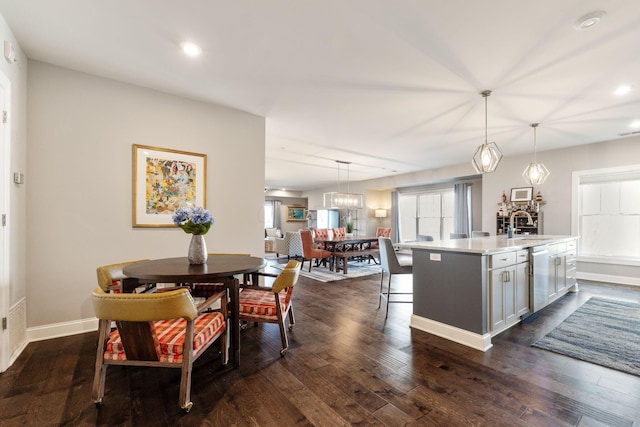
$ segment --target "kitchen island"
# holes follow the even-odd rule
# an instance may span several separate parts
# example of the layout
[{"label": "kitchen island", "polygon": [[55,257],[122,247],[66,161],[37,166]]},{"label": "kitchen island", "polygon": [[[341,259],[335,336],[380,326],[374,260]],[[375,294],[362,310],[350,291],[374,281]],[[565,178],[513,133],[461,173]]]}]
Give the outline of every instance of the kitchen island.
[{"label": "kitchen island", "polygon": [[493,236],[425,242],[415,242],[399,244],[402,248],[412,249],[413,259],[413,313],[410,326],[457,342],[484,351],[492,347],[491,337],[518,323],[523,317],[544,307],[570,291],[578,291],[575,276],[576,236],[519,235],[510,239],[505,236]]}]

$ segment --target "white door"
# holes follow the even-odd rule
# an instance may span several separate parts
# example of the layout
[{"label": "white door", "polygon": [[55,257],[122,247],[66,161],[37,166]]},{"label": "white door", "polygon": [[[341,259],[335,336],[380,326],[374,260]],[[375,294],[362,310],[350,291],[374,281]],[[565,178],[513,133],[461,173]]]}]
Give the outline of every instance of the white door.
[{"label": "white door", "polygon": [[0,294],[0,345],[0,372],[4,372],[9,367],[10,349],[9,329],[6,326],[9,312],[10,302],[8,247],[8,228],[7,223],[8,219],[6,215],[9,209],[9,191],[10,187],[9,172],[9,129],[8,120],[3,120],[3,112],[7,111],[9,102],[5,97],[9,92],[9,84],[8,80],[4,74],[0,72],[0,185]]}]

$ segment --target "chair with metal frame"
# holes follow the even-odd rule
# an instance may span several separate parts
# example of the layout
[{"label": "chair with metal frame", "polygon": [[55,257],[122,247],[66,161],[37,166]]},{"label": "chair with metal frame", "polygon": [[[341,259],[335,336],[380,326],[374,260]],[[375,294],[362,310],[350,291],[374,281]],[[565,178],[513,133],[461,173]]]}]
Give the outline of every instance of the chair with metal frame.
[{"label": "chair with metal frame", "polygon": [[[390,238],[385,237],[381,237],[377,240],[379,241],[380,259],[382,270],[379,295],[379,304],[378,308],[380,308],[383,297],[387,301],[385,318],[388,317],[389,303],[413,303],[413,300],[391,300],[391,295],[412,295],[412,292],[391,292],[392,278],[394,275],[413,274],[412,265],[401,264],[398,259],[394,248]],[[386,292],[383,291],[383,288],[385,273],[388,275],[388,279]]]},{"label": "chair with metal frame", "polygon": [[148,261],[148,259],[139,260],[119,263],[118,263],[97,267],[96,271],[98,284],[105,293],[122,293],[122,280],[128,277],[123,274],[123,268],[128,265]]},{"label": "chair with metal frame", "polygon": [[458,239],[469,238],[468,233],[450,233],[450,239]]},{"label": "chair with metal frame", "polygon": [[[283,270],[279,274],[259,273],[261,276],[276,277],[271,287],[257,286],[243,286],[239,301],[239,316],[242,321],[251,322],[277,323],[279,327],[282,345],[280,355],[285,357],[288,347],[287,329],[292,330],[295,320],[291,298],[301,270],[302,263],[296,260],[290,260]],[[287,317],[289,318],[289,326],[284,325]]]},{"label": "chair with metal frame", "polygon": [[[227,324],[228,320],[226,298],[226,290],[213,295],[202,305],[197,308],[188,290],[183,288],[161,293],[132,294],[128,293],[106,293],[100,288],[96,288],[91,297],[96,316],[99,320],[98,340],[92,396],[94,402],[98,407],[102,406],[105,387],[107,367],[111,365],[124,365],[177,368],[181,370],[179,405],[185,412],[189,412],[193,404],[190,400],[191,378],[193,362],[205,352],[216,340],[220,339],[221,345],[222,363],[226,364],[228,360],[227,333]],[[210,305],[220,302],[221,310],[204,312]],[[111,330],[112,321],[116,323],[117,329]]]}]

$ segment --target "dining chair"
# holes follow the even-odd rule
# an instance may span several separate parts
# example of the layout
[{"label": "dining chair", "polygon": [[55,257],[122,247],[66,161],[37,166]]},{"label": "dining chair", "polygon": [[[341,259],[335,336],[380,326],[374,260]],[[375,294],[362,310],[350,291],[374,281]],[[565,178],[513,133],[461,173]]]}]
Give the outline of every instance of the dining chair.
[{"label": "dining chair", "polygon": [[[287,329],[292,330],[295,321],[291,299],[294,287],[298,280],[302,263],[296,260],[290,260],[280,274],[258,273],[263,276],[276,277],[271,287],[257,286],[244,286],[240,294],[239,305],[239,316],[242,321],[251,322],[277,323],[279,326],[282,345],[280,355],[285,357],[288,347]],[[286,328],[285,321],[288,316],[290,324]]]},{"label": "dining chair", "polygon": [[[376,233],[375,237],[379,238],[380,237],[385,237],[390,238],[391,234],[391,228],[381,227],[377,227],[376,229]],[[377,249],[379,248],[379,244],[376,240],[376,242],[370,244],[371,249]]]},{"label": "dining chair", "polygon": [[105,293],[122,293],[122,280],[128,277],[123,274],[123,268],[128,265],[148,261],[148,259],[139,260],[106,265],[97,267],[96,271],[98,284]]},{"label": "dining chair", "polygon": [[[329,230],[324,228],[317,228],[313,230],[313,236],[311,236],[315,239],[322,239],[326,240],[329,239]],[[322,243],[318,243],[313,246],[318,249],[325,249],[325,245]]]},{"label": "dining chair", "polygon": [[334,239],[339,238],[345,238],[346,236],[346,228],[344,227],[341,227],[337,228],[332,228],[332,232],[333,236]]},{"label": "dining chair", "polygon": [[490,236],[490,233],[485,231],[472,231],[471,233],[471,237],[481,237]]},{"label": "dining chair", "polygon": [[417,241],[434,241],[434,240],[433,236],[429,235],[418,235],[417,237]]},{"label": "dining chair", "polygon": [[[391,292],[392,278],[394,275],[413,274],[412,265],[408,264],[401,264],[398,259],[394,248],[390,238],[384,237],[379,238],[380,261],[382,268],[380,289],[379,294],[379,309],[381,306],[382,297],[387,302],[385,318],[389,317],[388,316],[389,303],[412,303],[412,300],[391,300],[391,295],[412,295],[412,292]],[[386,272],[388,279],[386,293],[383,290],[383,285]]]},{"label": "dining chair", "polygon": [[450,233],[450,239],[456,239],[469,238],[468,233]]},{"label": "dining chair", "polygon": [[[174,368],[181,369],[179,397],[179,405],[187,413],[193,405],[190,399],[191,379],[193,364],[214,342],[220,339],[222,363],[226,364],[228,360],[227,333],[226,335],[228,317],[226,305],[221,303],[221,311],[202,311],[226,296],[224,291],[210,297],[199,310],[196,306],[188,290],[184,288],[162,293],[137,294],[125,293],[106,293],[100,288],[96,288],[92,294],[92,302],[95,314],[99,320],[98,337],[92,398],[97,407],[102,406],[103,402],[107,369],[108,365],[125,365]],[[116,323],[116,329],[111,331],[112,322]]]},{"label": "dining chair", "polygon": [[332,253],[326,250],[322,249],[317,249],[313,247],[313,241],[310,230],[300,230],[303,248],[303,255],[302,266],[304,266],[304,263],[307,259],[309,262],[309,272],[311,271],[313,260],[315,259],[318,267],[321,260],[325,266],[327,261],[332,257]]}]

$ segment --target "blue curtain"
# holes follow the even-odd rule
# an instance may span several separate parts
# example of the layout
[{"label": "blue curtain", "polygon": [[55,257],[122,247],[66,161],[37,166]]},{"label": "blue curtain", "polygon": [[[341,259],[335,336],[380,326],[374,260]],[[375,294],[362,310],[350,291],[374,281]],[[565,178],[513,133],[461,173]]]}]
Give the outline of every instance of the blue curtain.
[{"label": "blue curtain", "polygon": [[469,237],[471,234],[471,221],[470,184],[454,184],[454,233],[466,233]]},{"label": "blue curtain", "polygon": [[274,228],[281,229],[281,201],[279,200],[274,200],[273,202],[272,200],[273,206],[274,224]]},{"label": "blue curtain", "polygon": [[392,205],[391,210],[391,224],[392,228],[391,233],[391,238],[392,242],[399,242],[399,236],[401,235],[400,230],[400,222],[398,208],[399,193],[397,191],[393,191],[391,194]]}]

